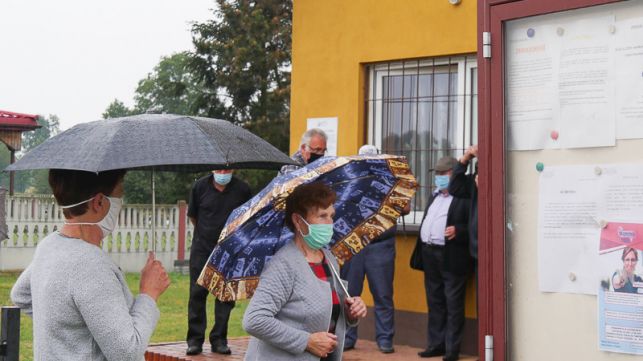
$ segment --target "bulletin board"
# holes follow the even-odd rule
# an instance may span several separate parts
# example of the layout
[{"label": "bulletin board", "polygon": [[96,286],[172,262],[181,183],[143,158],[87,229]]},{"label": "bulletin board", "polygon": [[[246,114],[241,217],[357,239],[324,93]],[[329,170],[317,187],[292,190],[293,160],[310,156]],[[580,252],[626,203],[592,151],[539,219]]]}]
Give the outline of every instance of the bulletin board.
[{"label": "bulletin board", "polygon": [[[507,360],[629,360],[643,356],[643,281],[643,207],[643,0],[617,3],[508,21],[504,29],[506,158],[506,229],[505,234],[507,285]],[[638,261],[630,273],[625,273],[624,252],[628,247],[636,250]],[[631,285],[626,292],[623,287],[628,281]]]}]

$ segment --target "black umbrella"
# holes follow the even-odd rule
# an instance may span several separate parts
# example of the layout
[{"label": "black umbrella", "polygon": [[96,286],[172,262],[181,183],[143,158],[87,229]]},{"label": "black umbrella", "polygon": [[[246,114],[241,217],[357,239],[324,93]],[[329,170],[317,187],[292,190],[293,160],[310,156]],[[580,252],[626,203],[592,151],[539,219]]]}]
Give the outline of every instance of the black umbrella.
[{"label": "black umbrella", "polygon": [[[98,172],[117,169],[140,170],[152,170],[153,213],[155,208],[154,170],[171,171],[197,172],[228,168],[243,169],[277,169],[286,164],[296,164],[292,159],[264,140],[248,131],[227,121],[208,118],[167,114],[143,114],[134,116],[95,121],[77,125],[47,140],[26,154],[19,160],[5,169],[6,171],[44,169],[62,169]],[[153,215],[152,231],[155,238],[155,216]]]},{"label": "black umbrella", "polygon": [[279,169],[283,164],[295,164],[289,157],[267,142],[248,131],[227,121],[207,118],[166,114],[143,114],[141,115],[103,120],[79,124],[49,139],[23,156],[20,160],[6,168],[6,171],[40,169],[65,169],[98,172],[116,169],[177,171],[196,172],[225,168]]}]

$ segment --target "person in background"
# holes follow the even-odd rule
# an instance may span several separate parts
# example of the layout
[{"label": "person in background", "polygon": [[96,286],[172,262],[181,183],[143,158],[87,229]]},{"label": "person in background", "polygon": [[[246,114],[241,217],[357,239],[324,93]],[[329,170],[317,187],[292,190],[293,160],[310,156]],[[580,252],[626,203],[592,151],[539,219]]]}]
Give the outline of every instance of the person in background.
[{"label": "person in background", "polygon": [[636,249],[629,247],[625,247],[622,254],[623,268],[613,274],[612,281],[613,287],[615,292],[638,293],[642,283],[643,283],[643,278],[635,274],[635,271],[638,260],[638,253]]},{"label": "person in background", "polygon": [[65,217],[65,222],[59,231],[55,231],[39,242],[32,261],[19,277],[11,292],[11,300],[24,312],[33,317],[34,360],[143,360],[145,352],[160,315],[156,302],[171,283],[162,265],[150,251],[146,264],[142,269],[138,296],[134,297],[129,290],[124,274],[101,247],[103,239],[112,233],[117,223],[122,203],[124,170],[119,170],[96,173],[80,171],[51,169],[48,178],[53,194]]},{"label": "person in background", "polygon": [[478,149],[478,145],[473,145],[467,149],[454,168],[449,187],[449,193],[458,198],[466,198],[470,199],[469,216],[468,231],[469,229],[469,250],[474,262],[474,269],[477,276],[478,235],[478,204],[477,200],[478,192],[478,166],[477,162],[473,173],[467,175],[467,169],[472,159],[477,157]]},{"label": "person in background", "polygon": [[286,174],[302,167],[324,156],[327,151],[327,135],[322,129],[316,128],[312,128],[303,133],[302,138],[301,138],[299,150],[290,157],[299,164],[298,166],[294,165],[286,165],[281,168],[280,174]]},{"label": "person in background", "polygon": [[436,188],[430,199],[420,227],[420,239],[422,246],[422,262],[424,270],[424,281],[429,312],[428,331],[428,348],[418,353],[420,357],[432,357],[444,355],[443,361],[458,361],[464,326],[465,289],[470,265],[470,257],[468,249],[468,217],[469,199],[455,197],[449,193],[449,181],[457,161],[454,157],[443,157],[436,162],[434,183]]},{"label": "person in background", "polygon": [[[393,285],[396,252],[395,245],[395,237],[398,226],[394,226],[373,240],[360,252],[343,265],[341,269],[341,276],[349,283],[348,292],[354,296],[361,296],[365,277],[368,278],[369,289],[374,299],[375,321],[375,332],[378,349],[383,353],[394,353],[393,341],[394,333],[394,318]],[[344,351],[354,349],[357,339],[357,327],[347,329]],[[379,153],[375,146],[366,144],[359,149],[359,155],[375,155]],[[408,214],[410,210],[409,202],[402,215]]]},{"label": "person in background", "polygon": [[319,181],[298,186],[286,199],[285,223],[294,233],[292,238],[272,257],[261,274],[259,284],[246,310],[243,320],[243,327],[252,336],[244,359],[253,361],[264,360],[276,361],[283,360],[342,360],[344,337],[346,328],[357,324],[368,313],[362,298],[346,296],[340,283],[337,260],[326,247],[332,241],[335,194],[331,188]]},{"label": "person in background", "polygon": [[[238,207],[251,198],[251,192],[249,186],[241,180],[233,176],[233,171],[228,169],[214,171],[210,174],[199,179],[193,184],[188,207],[188,216],[194,227],[194,232],[190,255],[190,291],[188,309],[187,355],[201,354],[207,325],[206,302],[209,291],[196,283],[200,274],[216,244],[227,219],[234,209]],[[215,299],[214,316],[214,325],[209,335],[209,341],[213,352],[224,354],[231,354],[227,342],[228,323],[231,312],[235,305],[234,301],[224,302]]]}]

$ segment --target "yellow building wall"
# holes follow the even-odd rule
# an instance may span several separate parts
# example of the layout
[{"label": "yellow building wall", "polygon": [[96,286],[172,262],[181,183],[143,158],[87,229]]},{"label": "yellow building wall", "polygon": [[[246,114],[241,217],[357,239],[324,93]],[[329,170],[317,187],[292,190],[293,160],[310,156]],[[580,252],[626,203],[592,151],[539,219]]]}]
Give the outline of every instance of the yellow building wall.
[{"label": "yellow building wall", "polygon": [[[290,149],[292,153],[298,149],[301,134],[306,130],[306,119],[317,117],[338,117],[338,155],[355,154],[360,146],[365,143],[366,118],[365,107],[366,82],[367,78],[365,64],[382,61],[476,53],[477,2],[473,0],[462,0],[461,5],[453,6],[446,0],[294,0],[293,23],[291,116],[290,121]],[[422,273],[408,268],[408,261],[415,242],[415,237],[404,238],[398,236],[394,291],[396,309],[417,312],[426,312],[426,305]],[[475,292],[467,292],[467,317],[475,317]],[[363,298],[372,306],[372,298],[366,291]],[[472,282],[469,288],[473,291]]]}]

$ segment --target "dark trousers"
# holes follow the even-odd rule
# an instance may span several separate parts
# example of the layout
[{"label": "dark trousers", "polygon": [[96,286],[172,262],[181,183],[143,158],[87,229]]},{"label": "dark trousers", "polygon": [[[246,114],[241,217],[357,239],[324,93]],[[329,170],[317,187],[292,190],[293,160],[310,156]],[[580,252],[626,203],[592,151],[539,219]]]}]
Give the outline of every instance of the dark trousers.
[{"label": "dark trousers", "polygon": [[467,273],[460,274],[444,271],[444,247],[434,246],[429,246],[425,244],[422,248],[422,254],[424,269],[425,288],[429,312],[428,329],[428,342],[429,348],[444,348],[448,354],[459,354],[462,339],[465,319],[464,313]]},{"label": "dark trousers", "polygon": [[[351,296],[361,296],[365,275],[368,280],[371,293],[374,297],[376,340],[379,345],[392,346],[394,331],[393,283],[395,263],[395,238],[388,239],[367,245],[364,249],[343,266],[341,270],[341,277],[348,282],[348,290]],[[357,339],[357,327],[352,327],[347,330],[345,338],[345,345],[354,345]]]},{"label": "dark trousers", "polygon": [[[191,255],[190,260],[190,292],[188,306],[188,322],[187,345],[202,345],[204,341],[205,333],[207,325],[206,302],[209,291],[196,283],[205,264],[209,255]],[[227,333],[230,314],[235,305],[235,301],[229,302],[223,302],[215,299],[214,313],[215,323],[209,335],[209,341],[211,345],[215,345],[219,343],[227,344]]]}]

